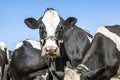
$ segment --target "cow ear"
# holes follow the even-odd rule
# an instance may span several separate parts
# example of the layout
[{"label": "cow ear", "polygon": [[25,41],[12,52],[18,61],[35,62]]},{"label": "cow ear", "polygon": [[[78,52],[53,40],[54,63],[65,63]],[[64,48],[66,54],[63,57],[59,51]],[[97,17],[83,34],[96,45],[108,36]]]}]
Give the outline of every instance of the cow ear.
[{"label": "cow ear", "polygon": [[75,17],[70,17],[66,19],[64,23],[64,26],[70,28],[74,26],[76,24],[77,20]]},{"label": "cow ear", "polygon": [[33,29],[37,29],[39,24],[38,25],[38,21],[36,19],[32,18],[28,18],[24,20],[24,22],[29,28]]}]

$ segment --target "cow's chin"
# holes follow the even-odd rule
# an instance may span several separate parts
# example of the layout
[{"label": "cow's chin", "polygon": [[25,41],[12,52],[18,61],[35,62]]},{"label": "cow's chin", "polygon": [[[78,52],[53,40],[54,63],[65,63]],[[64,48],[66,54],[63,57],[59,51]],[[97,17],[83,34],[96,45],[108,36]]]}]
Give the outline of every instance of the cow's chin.
[{"label": "cow's chin", "polygon": [[50,53],[42,51],[41,57],[42,56],[48,58],[53,58],[60,57],[60,52],[58,51],[54,53]]},{"label": "cow's chin", "polygon": [[48,58],[52,58],[50,59],[55,58],[61,56],[57,54],[53,54],[55,55],[44,55]]}]

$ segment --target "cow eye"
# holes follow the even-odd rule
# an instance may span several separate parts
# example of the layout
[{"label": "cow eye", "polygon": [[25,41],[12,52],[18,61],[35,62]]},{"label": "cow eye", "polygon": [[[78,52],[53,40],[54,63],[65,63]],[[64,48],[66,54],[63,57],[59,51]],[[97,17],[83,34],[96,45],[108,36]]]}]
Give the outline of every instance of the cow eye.
[{"label": "cow eye", "polygon": [[40,37],[41,39],[45,39],[47,36],[47,35],[46,31],[40,30]]},{"label": "cow eye", "polygon": [[59,31],[55,33],[57,34],[55,36],[58,40],[62,39],[62,33],[63,32]]},{"label": "cow eye", "polygon": [[40,25],[39,28],[40,30],[44,30],[44,25]]},{"label": "cow eye", "polygon": [[42,39],[46,38],[47,34],[46,29],[43,23],[41,22],[39,25],[40,36]]}]

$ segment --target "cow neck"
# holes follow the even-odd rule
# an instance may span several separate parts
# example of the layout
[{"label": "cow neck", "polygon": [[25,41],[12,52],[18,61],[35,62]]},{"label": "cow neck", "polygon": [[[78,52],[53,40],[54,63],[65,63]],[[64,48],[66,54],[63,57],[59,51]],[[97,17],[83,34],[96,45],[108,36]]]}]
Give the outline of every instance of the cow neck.
[{"label": "cow neck", "polygon": [[48,59],[49,63],[48,66],[52,68],[54,69],[52,70],[56,70],[55,67],[56,67],[55,62],[55,58],[50,58]]},{"label": "cow neck", "polygon": [[48,66],[50,72],[53,77],[53,80],[58,80],[58,78],[52,73],[56,71],[56,69],[55,58],[48,58],[49,63]]}]

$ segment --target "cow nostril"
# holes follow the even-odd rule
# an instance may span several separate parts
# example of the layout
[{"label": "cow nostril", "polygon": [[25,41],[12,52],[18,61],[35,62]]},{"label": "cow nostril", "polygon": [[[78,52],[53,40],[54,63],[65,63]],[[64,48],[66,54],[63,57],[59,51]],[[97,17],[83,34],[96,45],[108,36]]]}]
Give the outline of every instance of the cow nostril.
[{"label": "cow nostril", "polygon": [[54,53],[54,49],[50,48],[52,49],[49,49],[50,54],[51,53]]},{"label": "cow nostril", "polygon": [[57,52],[57,48],[53,51],[56,52]]},{"label": "cow nostril", "polygon": [[49,51],[55,53],[53,52],[57,52],[57,48],[52,48],[50,49],[49,50]]},{"label": "cow nostril", "polygon": [[45,51],[48,52],[48,50],[49,49],[45,48]]},{"label": "cow nostril", "polygon": [[45,48],[45,51],[48,52],[53,52],[55,50],[52,48]]}]

